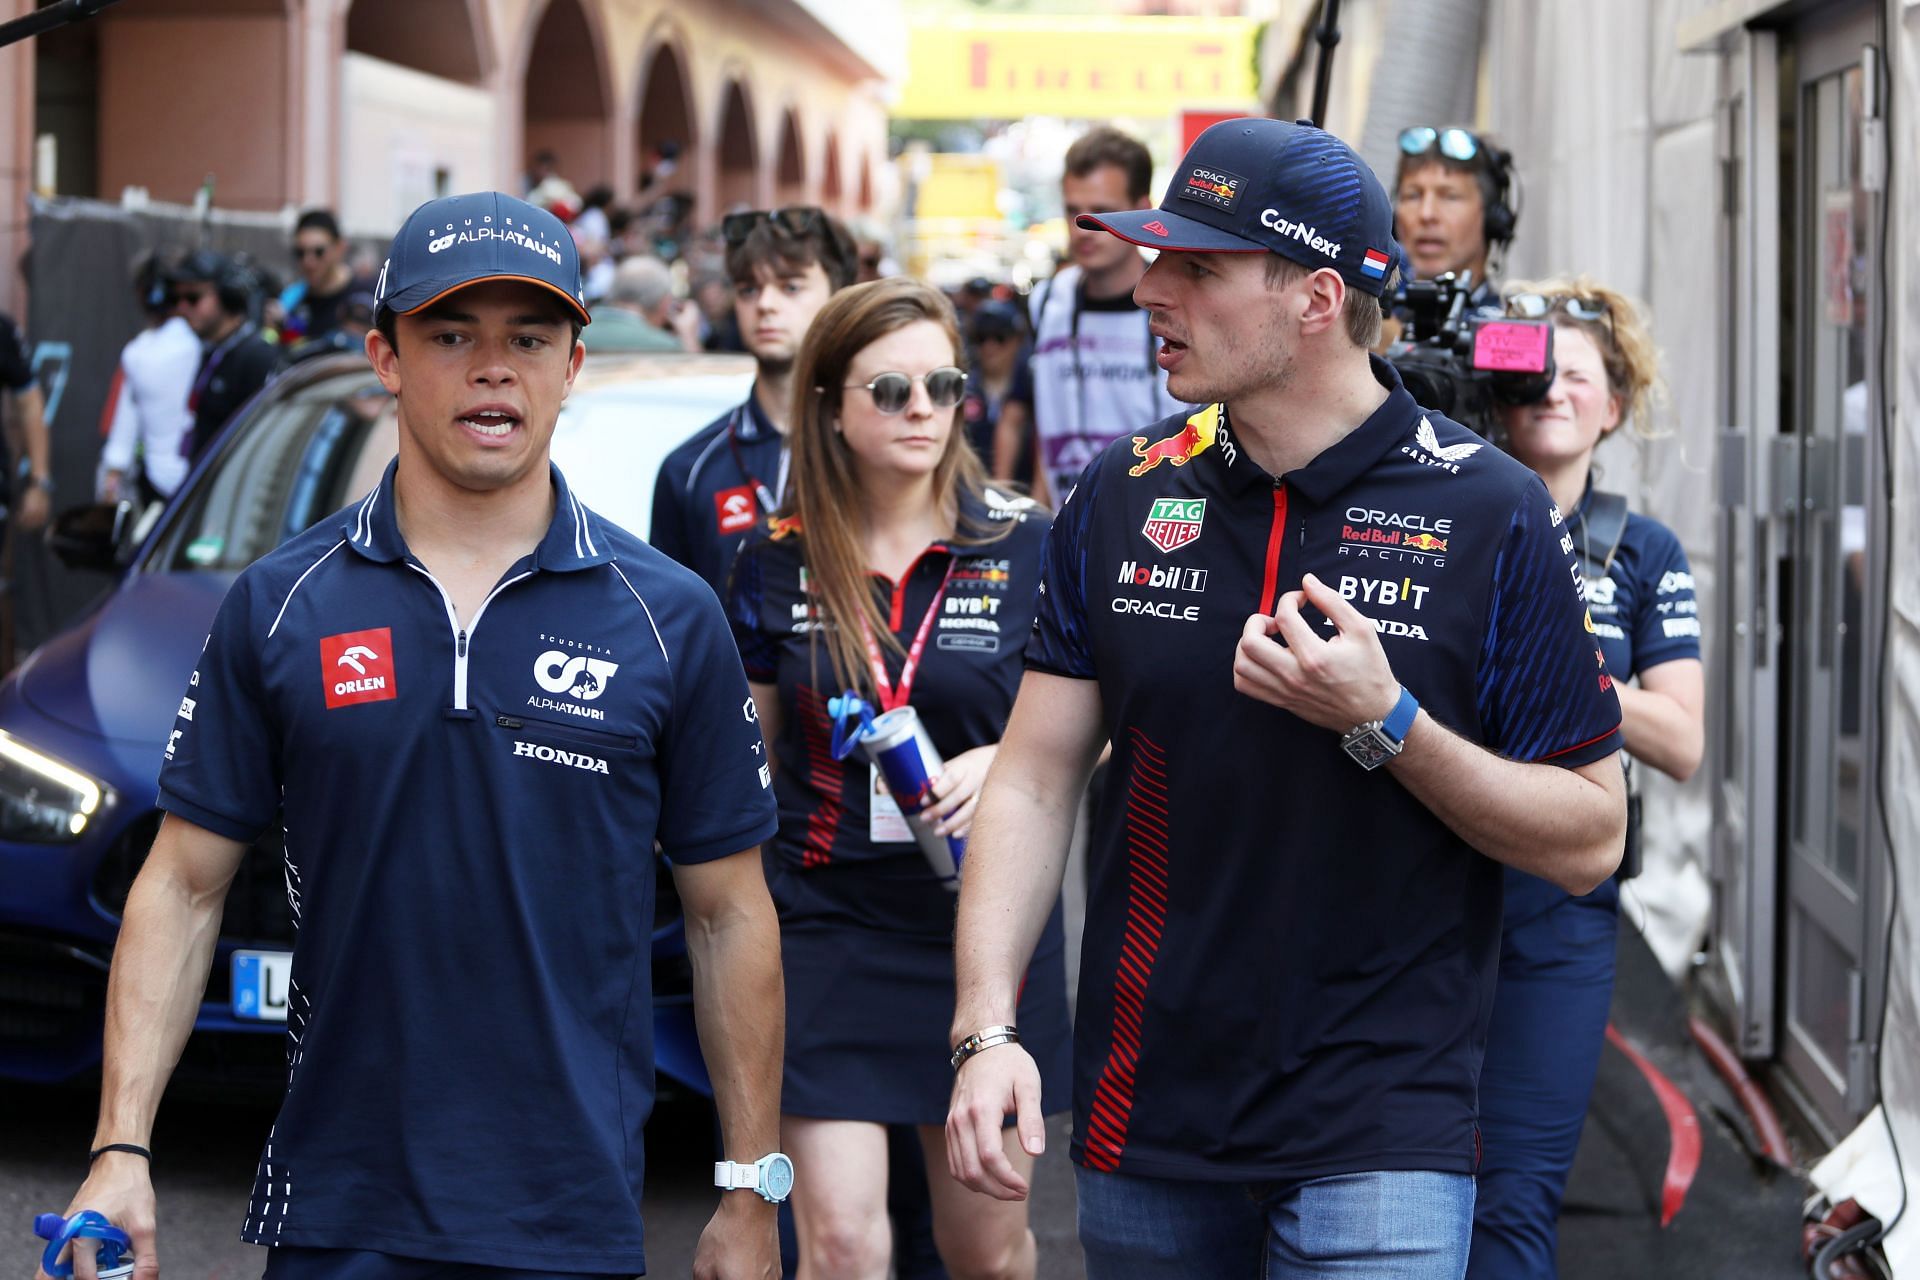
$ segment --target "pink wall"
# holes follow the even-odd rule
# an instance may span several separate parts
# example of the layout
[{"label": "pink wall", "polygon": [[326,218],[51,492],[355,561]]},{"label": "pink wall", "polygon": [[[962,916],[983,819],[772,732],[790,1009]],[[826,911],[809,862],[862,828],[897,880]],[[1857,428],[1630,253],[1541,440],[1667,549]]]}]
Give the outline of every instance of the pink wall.
[{"label": "pink wall", "polygon": [[228,208],[279,209],[287,200],[291,185],[287,153],[287,35],[285,19],[275,16],[209,16],[147,19],[116,14],[100,26],[100,195],[115,200],[125,185],[145,186],[155,200],[189,202],[208,171],[216,175],[216,204]]},{"label": "pink wall", "polygon": [[592,185],[611,181],[607,123],[599,119],[550,119],[528,118],[525,127],[525,150],[528,158],[543,149],[552,149],[559,158],[559,171],[583,196]]}]

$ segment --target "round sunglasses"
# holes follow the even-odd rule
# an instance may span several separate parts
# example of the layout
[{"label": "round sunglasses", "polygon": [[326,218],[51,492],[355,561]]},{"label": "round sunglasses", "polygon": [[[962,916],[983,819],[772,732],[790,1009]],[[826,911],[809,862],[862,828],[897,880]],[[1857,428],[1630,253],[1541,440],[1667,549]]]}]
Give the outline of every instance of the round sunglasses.
[{"label": "round sunglasses", "polygon": [[1431,126],[1414,126],[1403,130],[1397,139],[1400,151],[1409,156],[1420,156],[1437,147],[1441,155],[1460,162],[1472,161],[1480,152],[1482,144],[1476,135],[1465,129],[1456,127],[1438,128]]},{"label": "round sunglasses", "polygon": [[875,407],[882,414],[893,415],[905,411],[911,398],[913,385],[918,382],[925,386],[929,400],[935,408],[950,408],[959,404],[965,394],[966,374],[957,367],[944,366],[917,377],[894,371],[880,373],[866,384],[843,384],[846,389],[863,389],[869,392]]}]

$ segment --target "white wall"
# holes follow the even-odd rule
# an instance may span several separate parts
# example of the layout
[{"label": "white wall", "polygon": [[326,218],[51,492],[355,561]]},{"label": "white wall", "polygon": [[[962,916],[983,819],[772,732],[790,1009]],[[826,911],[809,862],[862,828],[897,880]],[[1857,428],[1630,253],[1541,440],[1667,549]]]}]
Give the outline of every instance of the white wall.
[{"label": "white wall", "polygon": [[[1721,327],[1714,113],[1718,73],[1714,59],[1677,53],[1675,24],[1712,0],[1490,0],[1485,55],[1486,126],[1513,151],[1522,186],[1519,229],[1504,272],[1509,279],[1584,272],[1635,297],[1648,308],[1670,395],[1649,442],[1619,433],[1596,453],[1597,483],[1629,495],[1635,507],[1670,526],[1686,548],[1698,586],[1702,619],[1716,617],[1712,473],[1717,426],[1716,350]],[[1683,971],[1708,922],[1709,794],[1705,767],[1684,786],[1644,769],[1646,870],[1623,896],[1623,915],[1640,927],[1670,973]],[[1707,658],[1716,661],[1716,637],[1707,636]]]},{"label": "white wall", "polygon": [[342,64],[341,222],[346,233],[390,237],[408,213],[434,195],[435,169],[449,171],[448,194],[494,187],[497,105],[488,92],[349,51]]}]

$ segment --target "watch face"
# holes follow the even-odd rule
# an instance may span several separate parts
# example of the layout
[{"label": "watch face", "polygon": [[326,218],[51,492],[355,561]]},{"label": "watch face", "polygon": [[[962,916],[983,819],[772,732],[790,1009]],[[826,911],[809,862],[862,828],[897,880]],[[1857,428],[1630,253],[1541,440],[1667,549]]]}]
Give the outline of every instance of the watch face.
[{"label": "watch face", "polygon": [[1389,760],[1397,753],[1392,750],[1387,739],[1376,729],[1370,729],[1366,732],[1349,737],[1342,745],[1351,757],[1365,769],[1372,770]]},{"label": "watch face", "polygon": [[776,1154],[767,1163],[764,1173],[764,1185],[767,1193],[773,1200],[784,1200],[792,1189],[794,1178],[792,1161],[783,1154]]}]

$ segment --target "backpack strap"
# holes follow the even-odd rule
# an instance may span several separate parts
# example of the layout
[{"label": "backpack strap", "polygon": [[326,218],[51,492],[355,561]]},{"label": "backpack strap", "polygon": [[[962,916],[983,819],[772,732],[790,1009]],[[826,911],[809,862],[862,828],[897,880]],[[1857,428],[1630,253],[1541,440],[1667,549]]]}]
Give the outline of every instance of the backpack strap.
[{"label": "backpack strap", "polygon": [[1576,547],[1582,573],[1590,580],[1606,576],[1623,537],[1628,517],[1628,502],[1625,496],[1595,489],[1591,494],[1582,517],[1584,533]]}]

